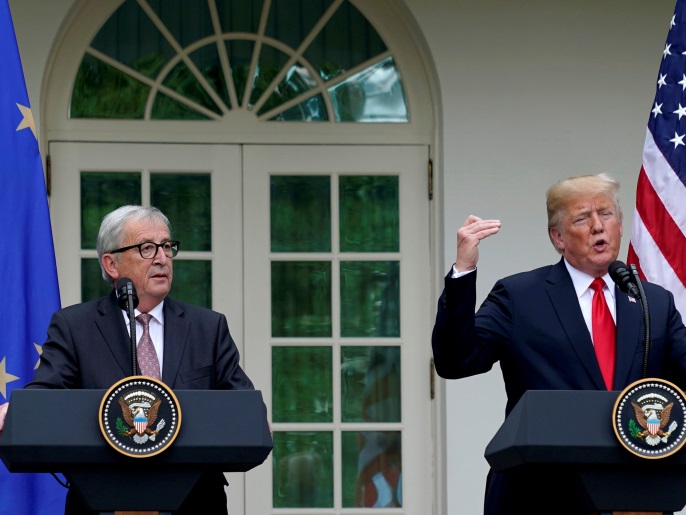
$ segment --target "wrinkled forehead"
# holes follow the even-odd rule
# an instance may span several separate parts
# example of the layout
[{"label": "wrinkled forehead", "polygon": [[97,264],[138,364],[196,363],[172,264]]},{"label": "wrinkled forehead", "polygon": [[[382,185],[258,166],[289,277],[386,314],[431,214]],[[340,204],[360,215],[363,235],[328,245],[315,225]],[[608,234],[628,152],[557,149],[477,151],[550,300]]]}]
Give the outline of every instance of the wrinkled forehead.
[{"label": "wrinkled forehead", "polygon": [[570,197],[566,203],[564,208],[564,212],[569,215],[574,215],[584,213],[589,213],[609,209],[614,210],[614,199],[609,195],[601,193],[591,194],[585,194],[581,193]]},{"label": "wrinkled forehead", "polygon": [[125,223],[123,233],[123,239],[128,242],[147,241],[156,241],[169,238],[169,234],[167,226],[163,221],[154,219],[141,219],[139,220],[130,220]]}]

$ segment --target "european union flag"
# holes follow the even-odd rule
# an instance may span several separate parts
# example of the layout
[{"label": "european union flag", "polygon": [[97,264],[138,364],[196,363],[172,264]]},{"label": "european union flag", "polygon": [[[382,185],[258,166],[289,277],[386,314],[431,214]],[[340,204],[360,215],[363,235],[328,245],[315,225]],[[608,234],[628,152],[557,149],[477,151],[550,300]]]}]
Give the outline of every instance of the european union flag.
[{"label": "european union flag", "polygon": [[[0,0],[0,125],[0,290],[3,300],[0,310],[0,404],[10,399],[11,390],[22,387],[32,379],[33,371],[37,365],[51,315],[61,307],[53,244],[44,177],[35,124],[30,107],[8,1]],[[0,466],[0,514],[38,515],[63,513],[66,491],[51,474],[9,473],[4,466]],[[59,422],[45,420],[46,425]]]}]

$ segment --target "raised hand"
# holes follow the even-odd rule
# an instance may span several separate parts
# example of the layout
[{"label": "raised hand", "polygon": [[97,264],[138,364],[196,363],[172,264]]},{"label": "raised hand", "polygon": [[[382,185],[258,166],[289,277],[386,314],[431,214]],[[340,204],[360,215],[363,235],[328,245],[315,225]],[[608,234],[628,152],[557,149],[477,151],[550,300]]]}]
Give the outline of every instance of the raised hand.
[{"label": "raised hand", "polygon": [[474,215],[470,215],[461,227],[457,230],[457,254],[455,264],[458,272],[462,272],[472,270],[476,267],[479,257],[479,253],[478,246],[481,240],[497,233],[501,226],[501,220],[484,220]]}]

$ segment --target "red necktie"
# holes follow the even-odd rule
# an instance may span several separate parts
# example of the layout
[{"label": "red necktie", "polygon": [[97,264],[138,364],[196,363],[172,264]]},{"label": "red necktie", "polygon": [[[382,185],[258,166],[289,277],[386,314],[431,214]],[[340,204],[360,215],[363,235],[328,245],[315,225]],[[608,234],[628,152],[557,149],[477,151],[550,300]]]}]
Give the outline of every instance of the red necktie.
[{"label": "red necktie", "polygon": [[604,294],[602,290],[605,283],[601,278],[595,278],[590,287],[594,290],[594,294],[592,304],[592,323],[593,341],[596,354],[605,383],[608,390],[612,390],[613,386],[615,357],[615,324],[610,311],[607,305]]}]

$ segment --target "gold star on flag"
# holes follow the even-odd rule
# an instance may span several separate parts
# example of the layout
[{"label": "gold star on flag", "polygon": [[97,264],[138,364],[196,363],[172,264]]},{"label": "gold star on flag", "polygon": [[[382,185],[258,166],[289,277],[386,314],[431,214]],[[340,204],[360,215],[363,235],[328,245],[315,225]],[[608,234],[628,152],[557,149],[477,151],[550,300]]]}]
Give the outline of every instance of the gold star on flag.
[{"label": "gold star on flag", "polygon": [[7,383],[14,381],[20,378],[6,372],[6,356],[0,362],[0,394],[7,400]]},{"label": "gold star on flag", "polygon": [[40,357],[42,354],[42,346],[35,343],[34,342],[34,346],[39,356],[37,361],[34,367],[34,370],[38,368],[40,363]]},{"label": "gold star on flag", "polygon": [[37,135],[34,118],[32,112],[30,108],[17,103],[17,106],[21,112],[23,116],[23,118],[16,130],[17,131],[24,130],[22,129],[30,128],[37,140]]}]

